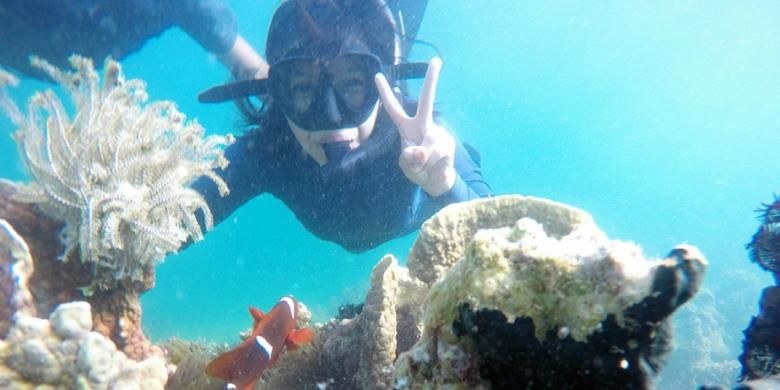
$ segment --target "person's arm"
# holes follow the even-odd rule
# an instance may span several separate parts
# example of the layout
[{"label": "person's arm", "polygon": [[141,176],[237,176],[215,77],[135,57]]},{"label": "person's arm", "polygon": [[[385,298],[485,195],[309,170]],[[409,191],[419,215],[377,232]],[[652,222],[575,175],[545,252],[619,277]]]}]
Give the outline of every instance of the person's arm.
[{"label": "person's arm", "polygon": [[251,45],[238,33],[237,20],[235,13],[224,0],[169,0],[164,3],[166,7],[163,12],[177,25],[207,50],[217,56],[236,78],[266,77],[268,69],[268,65]]},{"label": "person's arm", "polygon": [[258,136],[257,129],[237,137],[236,142],[226,148],[224,154],[229,163],[225,169],[215,171],[226,183],[230,192],[227,196],[223,197],[219,194],[218,188],[210,179],[202,177],[193,184],[192,188],[199,192],[206,200],[214,220],[215,225],[226,218],[242,205],[264,191],[267,179],[266,172],[267,166]]},{"label": "person's arm", "polygon": [[238,35],[231,49],[227,52],[218,56],[219,59],[231,73],[236,78],[240,80],[245,79],[256,79],[267,78],[269,68],[268,64],[241,35]]},{"label": "person's arm", "polygon": [[453,186],[446,192],[435,197],[429,196],[430,201],[443,207],[451,203],[459,202],[479,198],[493,196],[492,190],[482,175],[481,168],[477,160],[464,145],[458,142],[456,148],[454,166],[457,174]]}]

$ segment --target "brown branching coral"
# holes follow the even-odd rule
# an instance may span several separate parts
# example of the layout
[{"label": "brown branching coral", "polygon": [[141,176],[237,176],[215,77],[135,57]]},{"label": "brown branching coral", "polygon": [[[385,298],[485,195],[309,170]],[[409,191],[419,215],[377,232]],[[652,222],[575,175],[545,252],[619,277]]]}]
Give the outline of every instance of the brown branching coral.
[{"label": "brown branching coral", "polygon": [[[228,191],[226,185],[212,170],[228,165],[222,154],[222,146],[231,143],[233,138],[213,136],[203,138],[204,129],[196,123],[188,123],[172,102],[163,101],[146,104],[148,97],[142,80],[125,80],[118,62],[107,60],[102,83],[89,59],[76,56],[71,58],[74,72],[62,71],[41,60],[33,59],[33,63],[69,92],[75,112],[71,119],[62,101],[50,90],[37,93],[30,100],[27,116],[23,116],[6,95],[0,94],[1,105],[19,128],[14,134],[24,166],[35,181],[28,184],[17,184],[15,198],[35,205],[54,219],[64,221],[62,236],[65,247],[64,261],[78,251],[82,262],[94,268],[95,277],[90,288],[110,289],[118,279],[142,280],[144,272],[189,239],[199,240],[203,235],[194,213],[202,211],[207,229],[212,225],[209,209],[201,195],[188,186],[201,175],[211,178],[225,195]],[[0,81],[0,88],[13,82],[6,73]]]}]

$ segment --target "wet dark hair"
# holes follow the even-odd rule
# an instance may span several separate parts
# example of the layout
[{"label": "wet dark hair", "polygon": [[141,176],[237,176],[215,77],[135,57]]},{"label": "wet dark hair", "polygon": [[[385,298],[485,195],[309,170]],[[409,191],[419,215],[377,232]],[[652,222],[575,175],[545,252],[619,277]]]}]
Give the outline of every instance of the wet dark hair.
[{"label": "wet dark hair", "polygon": [[289,56],[303,56],[320,57],[335,56],[345,47],[364,46],[372,54],[376,55],[386,65],[395,64],[399,55],[399,41],[396,25],[391,12],[384,0],[287,0],[280,5],[273,17],[267,37],[266,50],[266,58],[271,65]]},{"label": "wet dark hair", "polygon": [[[384,66],[398,63],[400,55],[400,41],[395,20],[385,0],[286,0],[279,5],[272,18],[267,37],[266,50],[266,59],[271,66],[286,58],[299,56],[326,58],[336,56],[344,51],[369,53],[378,57]],[[268,97],[263,101],[259,111],[245,100],[237,101],[237,105],[242,114],[247,125],[263,124],[268,125],[279,122],[280,113],[274,111],[272,98]]]}]

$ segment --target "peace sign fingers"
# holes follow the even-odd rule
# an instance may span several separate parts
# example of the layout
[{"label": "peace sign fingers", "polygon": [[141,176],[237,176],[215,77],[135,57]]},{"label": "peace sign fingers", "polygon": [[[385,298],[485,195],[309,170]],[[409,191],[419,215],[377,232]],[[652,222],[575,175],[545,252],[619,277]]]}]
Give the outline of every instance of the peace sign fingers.
[{"label": "peace sign fingers", "polygon": [[420,95],[416,118],[423,123],[428,123],[433,121],[433,107],[435,100],[437,86],[442,64],[440,57],[434,57],[429,63],[425,78],[422,87]]},{"label": "peace sign fingers", "polygon": [[434,125],[433,120],[433,107],[435,99],[437,85],[442,63],[440,58],[434,57],[429,64],[420,94],[417,112],[413,118],[406,114],[402,106],[393,92],[385,77],[381,73],[376,75],[375,82],[381,99],[388,114],[395,124],[405,144],[420,145],[423,141],[428,130]]},{"label": "peace sign fingers", "polygon": [[413,118],[407,114],[385,78],[381,73],[376,75],[375,80],[384,108],[397,128],[402,141],[402,149],[399,159],[399,166],[409,180],[418,185],[431,196],[439,196],[453,187],[457,176],[454,166],[455,140],[443,126],[434,122],[433,117],[433,109],[438,81],[442,63],[441,58],[435,57],[430,62],[421,89],[416,113]]}]

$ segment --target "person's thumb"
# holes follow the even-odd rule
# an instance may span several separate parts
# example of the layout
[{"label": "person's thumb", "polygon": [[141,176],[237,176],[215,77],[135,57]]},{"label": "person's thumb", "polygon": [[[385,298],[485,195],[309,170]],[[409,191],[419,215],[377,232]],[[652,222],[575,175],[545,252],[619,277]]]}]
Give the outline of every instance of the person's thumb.
[{"label": "person's thumb", "polygon": [[429,156],[427,151],[424,147],[418,146],[411,146],[403,149],[399,159],[399,164],[403,171],[408,175],[415,175],[415,176],[421,172]]}]

